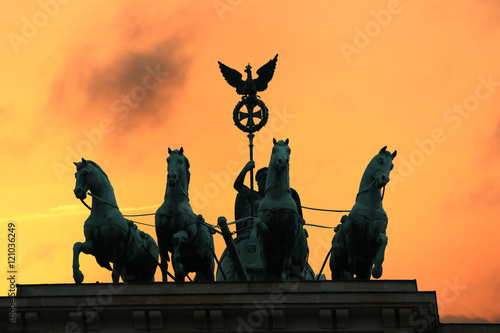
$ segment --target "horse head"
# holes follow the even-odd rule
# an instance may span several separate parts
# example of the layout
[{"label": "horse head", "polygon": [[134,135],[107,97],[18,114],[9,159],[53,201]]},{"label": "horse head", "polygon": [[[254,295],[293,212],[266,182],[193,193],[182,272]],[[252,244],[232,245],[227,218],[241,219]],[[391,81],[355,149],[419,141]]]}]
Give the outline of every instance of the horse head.
[{"label": "horse head", "polygon": [[273,137],[274,148],[273,146],[270,165],[271,166],[278,170],[283,170],[288,168],[291,150],[288,145],[289,141],[287,138],[284,142],[283,140],[277,141]]},{"label": "horse head", "polygon": [[190,179],[190,175],[189,168],[190,167],[188,159],[184,156],[183,151],[184,153],[182,146],[180,149],[172,150],[168,147],[169,157],[165,160],[167,160],[167,173],[168,171],[167,180],[167,185],[174,187],[179,183],[183,189],[187,190],[189,183]]},{"label": "horse head", "polygon": [[106,174],[100,167],[98,164],[90,160],[85,160],[83,157],[81,162],[74,162],[78,172],[75,173],[76,182],[74,191],[75,195],[78,199],[85,199],[87,191],[94,192],[98,188],[105,182],[109,182],[108,176]]},{"label": "horse head", "polygon": [[391,154],[388,150],[386,152],[387,146],[384,146],[379,152],[371,161],[368,166],[366,171],[370,172],[376,187],[380,189],[385,186],[390,180],[389,176],[390,172],[393,168],[393,159],[397,156],[397,151],[395,151]]},{"label": "horse head", "polygon": [[81,162],[74,162],[77,170],[75,174],[76,182],[75,186],[74,191],[76,198],[81,199],[85,199],[87,192],[92,190],[95,187],[96,177],[92,168],[91,163],[86,160],[83,157]]}]

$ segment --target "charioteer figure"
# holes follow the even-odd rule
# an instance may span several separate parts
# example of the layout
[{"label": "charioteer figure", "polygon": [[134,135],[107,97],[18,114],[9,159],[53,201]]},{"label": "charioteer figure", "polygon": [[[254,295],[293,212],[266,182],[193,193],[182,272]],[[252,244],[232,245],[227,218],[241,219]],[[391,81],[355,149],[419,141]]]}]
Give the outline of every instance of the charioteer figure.
[{"label": "charioteer figure", "polygon": [[[249,188],[248,186],[244,185],[244,179],[249,171],[255,168],[255,161],[249,161],[244,167],[236,179],[234,185],[234,189],[238,192],[235,203],[235,220],[239,220],[249,216],[257,217],[257,213],[260,202],[264,197],[265,193],[265,188],[267,173],[267,167],[262,168],[257,171],[255,178],[258,187],[257,191]],[[252,221],[247,221],[237,224],[237,236],[243,236],[249,234]],[[251,205],[253,205],[253,210],[251,206]]]}]

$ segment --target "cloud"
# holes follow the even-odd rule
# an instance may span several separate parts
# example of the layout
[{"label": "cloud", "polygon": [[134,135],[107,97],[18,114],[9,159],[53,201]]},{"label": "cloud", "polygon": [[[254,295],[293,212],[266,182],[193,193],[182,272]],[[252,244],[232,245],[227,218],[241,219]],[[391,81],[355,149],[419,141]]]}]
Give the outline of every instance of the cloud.
[{"label": "cloud", "polygon": [[[485,144],[487,145],[489,150],[486,155],[484,160],[491,157],[492,156],[496,156],[496,154],[500,149],[500,119],[497,119],[496,125],[491,137],[487,143]],[[500,101],[500,97],[498,100]]]},{"label": "cloud", "polygon": [[12,217],[7,219],[0,219],[0,222],[19,221],[29,221],[35,219],[54,217],[74,215],[84,214],[87,213],[88,215],[88,210],[82,205],[63,205],[51,208],[50,208],[44,212],[40,213],[29,213]]},{"label": "cloud", "polygon": [[[104,117],[111,119],[118,130],[129,131],[144,124],[153,125],[160,119],[168,116],[173,102],[185,83],[189,61],[185,58],[178,58],[175,54],[176,50],[182,47],[180,42],[173,40],[159,41],[152,49],[139,51],[124,49],[117,49],[113,55],[101,66],[95,66],[92,60],[87,62],[78,55],[70,57],[67,68],[54,83],[51,102],[54,109],[59,110],[59,115],[68,122],[75,124],[83,124],[97,121]],[[72,99],[74,94],[80,94],[79,99],[84,102],[76,107],[68,100]],[[74,69],[79,66],[86,69]],[[71,76],[71,80],[65,79]]]},{"label": "cloud", "polygon": [[147,127],[149,130],[165,125],[168,118],[176,110],[175,105],[186,83],[191,65],[191,57],[186,49],[189,45],[192,29],[189,23],[180,31],[173,29],[177,25],[165,26],[164,21],[169,21],[169,17],[152,16],[151,12],[144,13],[144,17],[137,15],[132,8],[125,8],[114,14],[116,19],[110,19],[98,29],[98,35],[91,31],[92,27],[88,27],[87,39],[80,40],[70,53],[58,76],[52,82],[50,97],[50,108],[62,126],[72,126],[77,128],[90,129],[99,127],[104,118],[112,129],[115,143],[133,135]]},{"label": "cloud", "polygon": [[[36,116],[28,117],[24,114],[21,114],[21,109],[11,105],[5,107],[0,106],[0,141],[5,144],[0,145],[0,150],[5,156],[14,157],[20,156],[26,157],[31,149],[32,141],[28,138],[33,135],[32,124],[36,122]],[[37,132],[40,136],[40,131]]]},{"label": "cloud", "polygon": [[58,213],[62,213],[69,212],[72,214],[77,210],[80,211],[82,206],[80,205],[59,205],[61,206],[54,207],[49,209],[48,212]]},{"label": "cloud", "polygon": [[[50,208],[44,212],[38,213],[30,213],[22,215],[16,216],[6,219],[0,219],[0,222],[21,221],[26,221],[35,219],[55,217],[75,215],[90,214],[89,210],[81,204],[79,205],[62,205],[55,207]],[[131,214],[150,214],[155,213],[159,206],[158,204],[154,205],[150,205],[137,207],[121,207],[120,210],[124,215]],[[91,205],[90,201],[88,204]]]},{"label": "cloud", "polygon": [[[118,123],[118,127],[126,131],[133,130],[136,126],[157,124],[160,119],[168,117],[172,104],[185,82],[188,71],[189,61],[185,58],[178,58],[175,54],[177,50],[182,48],[182,42],[174,39],[161,41],[151,49],[142,51],[125,50],[112,57],[106,65],[98,68],[94,68],[86,83],[85,97],[89,102],[88,111],[82,114],[75,114],[75,120],[82,116],[88,116],[90,112],[99,117],[104,113],[109,117],[114,117]],[[95,103],[99,108],[91,108]]]},{"label": "cloud", "polygon": [[121,211],[124,212],[134,212],[144,210],[148,210],[148,213],[155,212],[159,207],[159,205],[157,203],[156,205],[152,205],[137,207],[131,207],[121,208]]}]

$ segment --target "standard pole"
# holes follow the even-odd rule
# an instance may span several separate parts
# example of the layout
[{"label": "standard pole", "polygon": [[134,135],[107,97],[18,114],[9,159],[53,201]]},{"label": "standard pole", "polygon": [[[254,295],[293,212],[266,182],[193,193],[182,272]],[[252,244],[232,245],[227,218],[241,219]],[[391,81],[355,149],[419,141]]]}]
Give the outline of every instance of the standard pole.
[{"label": "standard pole", "polygon": [[[253,169],[254,168],[250,169],[250,187],[251,191],[250,198],[250,211],[251,215],[249,216],[254,216],[254,206],[253,202],[254,184],[254,176]],[[253,139],[255,135],[253,133],[249,133],[248,135],[250,152],[250,161],[253,161]]]}]

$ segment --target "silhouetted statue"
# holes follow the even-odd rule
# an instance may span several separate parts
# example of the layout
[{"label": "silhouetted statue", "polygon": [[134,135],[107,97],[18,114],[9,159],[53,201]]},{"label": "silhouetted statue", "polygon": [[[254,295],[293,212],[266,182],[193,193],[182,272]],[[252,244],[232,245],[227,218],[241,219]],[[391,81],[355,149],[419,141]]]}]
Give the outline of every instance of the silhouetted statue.
[{"label": "silhouetted statue", "polygon": [[[252,190],[244,184],[244,180],[248,172],[255,167],[255,161],[249,161],[244,167],[236,179],[234,184],[234,188],[238,193],[235,202],[235,220],[239,220],[245,217],[251,216],[251,204],[253,201],[253,216],[257,218],[258,207],[265,193],[265,187],[267,172],[267,166],[258,170],[255,177],[258,187],[258,191]],[[249,227],[253,222],[251,220],[240,223],[238,223],[236,228],[238,237],[239,236],[245,235],[250,233]]]},{"label": "silhouetted statue", "polygon": [[189,203],[188,188],[190,180],[189,162],[183,153],[183,148],[173,151],[169,148],[169,155],[167,159],[168,167],[167,184],[164,202],[157,211],[155,218],[156,231],[160,252],[163,281],[166,282],[169,257],[169,252],[172,253],[172,259],[176,281],[184,281],[186,275],[190,272],[196,272],[196,281],[214,281],[214,246],[212,234],[207,227],[203,225],[204,221],[201,215],[195,215]]},{"label": "silhouetted statue", "polygon": [[332,273],[332,279],[353,279],[355,274],[358,279],[380,278],[382,274],[382,264],[384,260],[384,254],[388,239],[386,233],[388,219],[382,205],[383,195],[380,190],[389,182],[389,174],[393,167],[393,160],[398,152],[391,153],[384,147],[369,163],[362,177],[355,203],[349,215],[342,218],[341,223],[335,229],[336,233],[332,241],[332,252],[330,260],[330,266]]},{"label": "silhouetted statue", "polygon": [[257,70],[258,78],[253,80],[252,76],[250,64],[246,66],[245,71],[247,73],[247,77],[245,81],[242,80],[242,74],[239,72],[223,64],[219,60],[219,67],[225,79],[232,87],[236,88],[237,94],[248,96],[256,96],[257,92],[266,90],[269,82],[273,77],[276,66],[278,54],[274,58]]},{"label": "silhouetted statue", "polygon": [[[84,227],[85,243],[78,242],[74,244],[73,271],[73,276],[76,283],[83,283],[84,277],[79,268],[79,256],[80,252],[93,255],[100,266],[112,271],[112,281],[118,283],[120,276],[124,282],[153,282],[158,261],[159,251],[154,239],[149,235],[139,230],[133,222],[124,218],[117,206],[113,188],[106,174],[95,162],[81,158],[82,162],[75,163],[77,170],[75,175],[76,181],[74,192],[75,196],[83,201],[88,191],[92,197],[92,204],[91,213],[85,222]],[[109,263],[113,263],[112,269]]]},{"label": "silhouetted statue", "polygon": [[298,196],[295,191],[295,200],[290,188],[289,173],[289,158],[291,150],[288,145],[289,139],[277,141],[273,139],[274,145],[268,170],[266,182],[265,195],[259,204],[258,217],[255,223],[262,238],[265,278],[267,280],[280,280],[285,273],[285,278],[295,275],[300,275],[305,268],[307,255],[307,234],[302,227],[303,223]]}]

